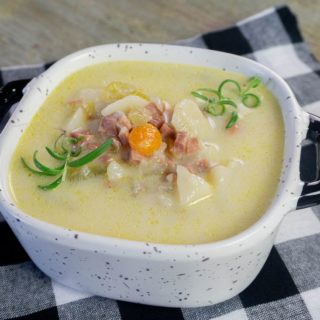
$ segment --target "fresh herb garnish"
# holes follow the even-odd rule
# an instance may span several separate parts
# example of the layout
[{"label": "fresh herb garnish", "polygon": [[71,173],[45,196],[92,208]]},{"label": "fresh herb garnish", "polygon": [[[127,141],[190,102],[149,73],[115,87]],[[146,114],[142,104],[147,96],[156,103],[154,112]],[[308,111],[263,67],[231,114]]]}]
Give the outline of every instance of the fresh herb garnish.
[{"label": "fresh herb garnish", "polygon": [[51,190],[54,189],[60,185],[62,181],[63,176],[62,175],[60,176],[54,181],[50,184],[46,185],[38,185],[39,188],[45,191]]},{"label": "fresh herb garnish", "polygon": [[237,113],[233,111],[231,114],[231,117],[229,121],[226,126],[227,130],[228,129],[234,126],[234,125],[237,121],[238,119],[238,115]]},{"label": "fresh herb garnish", "polygon": [[[33,155],[33,161],[34,165],[38,170],[34,169],[26,162],[24,158],[20,159],[25,168],[31,172],[31,173],[43,176],[59,176],[58,178],[49,184],[45,185],[38,185],[39,188],[45,191],[54,189],[60,185],[66,179],[68,167],[78,168],[89,163],[97,158],[105,152],[112,144],[112,139],[108,139],[97,148],[81,157],[77,158],[83,150],[79,144],[83,138],[78,138],[66,137],[64,133],[58,137],[54,144],[53,149],[45,147],[46,150],[51,157],[63,163],[58,166],[59,167],[51,168],[41,163],[37,157],[38,151],[36,150]],[[77,159],[71,161],[72,157]]]},{"label": "fresh herb garnish", "polygon": [[[235,101],[227,97],[223,94],[224,88],[226,84],[232,85],[234,86],[242,104],[246,107],[250,108],[254,108],[258,107],[261,103],[260,98],[256,94],[249,92],[250,90],[258,87],[262,82],[260,78],[253,76],[249,80],[245,87],[242,90],[239,83],[235,80],[231,79],[227,79],[221,82],[217,90],[209,88],[200,88],[195,91],[191,92],[193,96],[201,100],[206,102],[205,111],[209,114],[213,116],[219,116],[224,115],[226,111],[230,111],[230,118],[226,126],[226,129],[232,128],[236,123],[239,117],[237,111],[238,107]],[[233,107],[228,109],[227,106]]]},{"label": "fresh herb garnish", "polygon": [[68,164],[69,167],[80,167],[92,161],[98,157],[108,149],[112,144],[112,139],[109,139],[97,148],[89,153],[80,158],[70,162]]}]

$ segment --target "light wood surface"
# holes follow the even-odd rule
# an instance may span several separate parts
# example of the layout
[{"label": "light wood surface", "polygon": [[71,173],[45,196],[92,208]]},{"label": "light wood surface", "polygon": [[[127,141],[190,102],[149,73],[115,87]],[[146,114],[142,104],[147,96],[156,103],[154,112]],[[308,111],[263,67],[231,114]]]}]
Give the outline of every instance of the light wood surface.
[{"label": "light wood surface", "polygon": [[120,42],[148,42],[169,43],[201,33],[229,26],[240,20],[269,7],[285,3],[289,5],[298,17],[303,35],[315,56],[320,60],[320,0],[295,0],[287,1],[265,0],[261,1],[245,0],[178,0],[174,1],[154,0],[116,0],[112,1],[84,0],[0,0],[0,66],[4,66],[35,63],[51,61],[62,57],[67,54],[82,48],[98,44]]}]

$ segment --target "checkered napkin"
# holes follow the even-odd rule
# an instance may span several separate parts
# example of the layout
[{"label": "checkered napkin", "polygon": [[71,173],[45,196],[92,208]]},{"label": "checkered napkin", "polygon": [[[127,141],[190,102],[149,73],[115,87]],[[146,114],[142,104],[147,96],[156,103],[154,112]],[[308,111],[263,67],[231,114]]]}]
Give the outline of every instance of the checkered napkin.
[{"label": "checkered napkin", "polygon": [[[225,302],[202,308],[165,308],[141,305],[96,297],[67,288],[51,280],[35,267],[14,236],[5,222],[0,222],[0,319],[16,318],[21,319],[78,319],[167,320],[241,319],[269,320],[274,319],[320,319],[320,207],[312,209],[306,209],[293,212],[286,217],[279,231],[276,242],[266,263],[261,272],[252,284],[241,294]],[[306,110],[320,115],[320,66],[310,53],[300,34],[295,17],[287,6],[267,10],[240,22],[234,27],[197,36],[193,38],[178,42],[178,44],[219,50],[245,56],[258,61],[274,70],[287,81],[295,93],[300,104]],[[0,74],[0,82],[6,83],[13,80],[33,77],[45,70],[49,65],[42,65],[2,68]]]}]

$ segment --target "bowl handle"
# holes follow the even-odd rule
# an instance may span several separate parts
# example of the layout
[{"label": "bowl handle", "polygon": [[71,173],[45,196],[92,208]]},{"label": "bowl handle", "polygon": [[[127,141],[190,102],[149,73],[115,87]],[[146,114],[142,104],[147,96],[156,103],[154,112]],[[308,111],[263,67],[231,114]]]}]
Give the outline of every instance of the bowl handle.
[{"label": "bowl handle", "polygon": [[304,183],[302,191],[297,203],[297,209],[301,209],[318,205],[320,204],[320,149],[319,151],[320,143],[320,117],[309,113],[309,120],[310,120],[308,129],[306,139],[303,144],[301,151],[300,170],[300,178]]},{"label": "bowl handle", "polygon": [[9,111],[14,104],[20,101],[23,95],[23,90],[30,81],[32,79],[21,79],[23,80],[18,80],[10,82],[6,84],[2,87],[0,89],[0,133],[6,124],[11,115]]}]

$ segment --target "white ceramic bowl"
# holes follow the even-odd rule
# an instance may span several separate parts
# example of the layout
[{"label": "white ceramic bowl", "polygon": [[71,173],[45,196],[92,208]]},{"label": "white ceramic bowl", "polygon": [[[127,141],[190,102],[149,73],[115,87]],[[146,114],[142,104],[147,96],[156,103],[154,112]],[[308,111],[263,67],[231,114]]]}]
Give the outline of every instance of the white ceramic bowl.
[{"label": "white ceramic bowl", "polygon": [[[51,68],[33,80],[29,85],[24,96],[15,112],[0,136],[0,150],[1,154],[0,171],[0,209],[9,224],[22,245],[36,265],[46,274],[60,283],[76,289],[111,298],[154,305],[177,307],[191,307],[208,305],[220,302],[235,296],[247,287],[255,278],[265,262],[272,247],[277,230],[285,214],[295,209],[303,186],[299,178],[299,166],[301,143],[306,136],[310,116],[302,111],[288,85],[277,75],[269,69],[248,59],[224,53],[207,50],[176,46],[149,44],[116,44],[88,48],[70,55],[54,64]],[[77,70],[89,65],[103,62],[121,60],[159,61],[222,68],[249,76],[259,75],[279,101],[285,124],[285,150],[282,171],[277,193],[270,206],[261,219],[245,231],[229,239],[213,243],[196,245],[170,245],[146,243],[99,236],[70,230],[43,222],[27,215],[16,207],[9,190],[8,175],[8,165],[13,152],[24,129],[52,90],[67,76]]]}]

